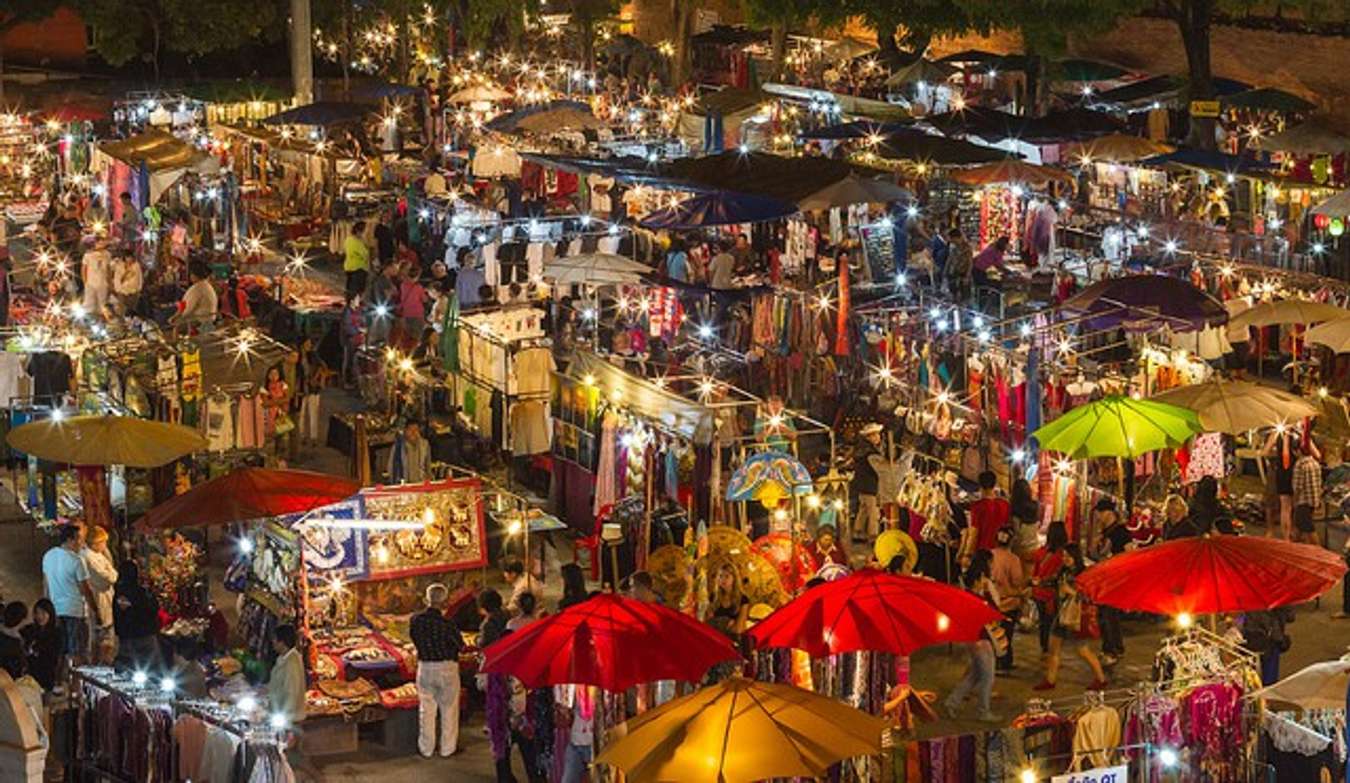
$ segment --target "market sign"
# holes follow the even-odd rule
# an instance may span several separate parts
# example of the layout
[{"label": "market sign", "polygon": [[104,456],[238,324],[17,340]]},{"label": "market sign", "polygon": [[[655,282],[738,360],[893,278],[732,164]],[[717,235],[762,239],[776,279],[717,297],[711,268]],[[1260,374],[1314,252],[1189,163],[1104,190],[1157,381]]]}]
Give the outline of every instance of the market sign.
[{"label": "market sign", "polygon": [[1098,768],[1056,776],[1051,779],[1051,783],[1129,783],[1128,765],[1118,765],[1110,767]]},{"label": "market sign", "polygon": [[1189,111],[1191,116],[1199,118],[1215,118],[1219,116],[1220,108],[1220,102],[1217,100],[1195,100],[1190,102]]}]

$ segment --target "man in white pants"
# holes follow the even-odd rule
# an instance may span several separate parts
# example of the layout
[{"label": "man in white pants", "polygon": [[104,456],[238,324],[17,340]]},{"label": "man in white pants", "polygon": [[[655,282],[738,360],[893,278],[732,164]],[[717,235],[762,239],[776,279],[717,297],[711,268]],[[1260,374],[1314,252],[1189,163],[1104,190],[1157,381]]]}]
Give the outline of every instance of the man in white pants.
[{"label": "man in white pants", "polygon": [[442,757],[452,756],[458,748],[460,681],[458,658],[463,646],[462,636],[454,622],[444,614],[449,592],[444,584],[436,583],[427,587],[425,597],[427,609],[413,617],[410,622],[410,635],[417,651],[419,662],[416,680],[419,698],[419,752],[426,759],[435,755],[437,747],[436,717],[440,717],[439,752]]}]

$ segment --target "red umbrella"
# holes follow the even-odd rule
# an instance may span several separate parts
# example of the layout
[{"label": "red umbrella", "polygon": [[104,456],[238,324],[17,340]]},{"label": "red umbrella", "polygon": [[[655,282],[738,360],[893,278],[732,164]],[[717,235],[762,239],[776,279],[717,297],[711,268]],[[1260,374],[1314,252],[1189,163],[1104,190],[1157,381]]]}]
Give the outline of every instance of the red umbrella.
[{"label": "red umbrella", "polygon": [[561,684],[587,684],[618,693],[636,684],[661,680],[699,681],[712,665],[740,657],[726,636],[688,616],[662,606],[603,593],[556,614],[534,622],[484,649],[483,672],[513,675],[530,688]]},{"label": "red umbrella", "polygon": [[302,513],[345,500],[359,492],[360,484],[348,479],[310,471],[256,468],[243,468],[204,483],[153,508],[138,520],[137,525],[143,529],[168,529],[232,523]]},{"label": "red umbrella", "polygon": [[864,650],[907,655],[923,647],[940,643],[976,641],[985,625],[1003,616],[971,592],[921,577],[894,575],[875,569],[863,569],[844,578],[811,588],[752,627],[748,632],[758,647],[784,647],[802,649],[814,657]]},{"label": "red umbrella", "polygon": [[1248,536],[1215,535],[1180,539],[1117,555],[1084,571],[1077,580],[1085,595],[1094,602],[1125,610],[1170,615],[1185,613],[1202,614],[1262,610],[1312,600],[1332,587],[1348,571],[1340,556],[1317,546]]}]

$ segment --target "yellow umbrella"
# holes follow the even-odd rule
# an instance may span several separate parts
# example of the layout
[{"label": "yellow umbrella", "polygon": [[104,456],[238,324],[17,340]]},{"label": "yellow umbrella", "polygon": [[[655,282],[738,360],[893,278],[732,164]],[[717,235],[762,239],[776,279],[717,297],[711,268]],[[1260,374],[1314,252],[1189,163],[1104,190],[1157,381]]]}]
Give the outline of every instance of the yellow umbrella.
[{"label": "yellow umbrella", "polygon": [[1142,137],[1123,134],[1110,134],[1095,139],[1070,145],[1061,155],[1061,159],[1071,162],[1105,161],[1110,162],[1131,162],[1172,152],[1174,148]]},{"label": "yellow umbrella", "polygon": [[1202,383],[1179,387],[1153,396],[1151,400],[1192,410],[1196,413],[1205,431],[1237,434],[1285,422],[1319,415],[1319,409],[1302,397],[1256,383],[1240,381],[1211,380]]},{"label": "yellow umbrella", "polygon": [[1337,353],[1350,352],[1350,317],[1343,317],[1335,320],[1327,321],[1308,330],[1305,336],[1307,342],[1326,346]]},{"label": "yellow umbrella", "polygon": [[1350,312],[1335,305],[1307,300],[1293,299],[1283,299],[1258,304],[1234,317],[1230,322],[1230,326],[1235,327],[1267,326],[1285,324],[1312,324],[1350,316]]},{"label": "yellow umbrella", "polygon": [[158,467],[193,452],[206,449],[207,443],[198,432],[185,426],[150,421],[124,416],[78,416],[67,418],[56,418],[24,424],[9,433],[5,441],[15,449],[53,462],[90,466],[122,465],[138,468]]},{"label": "yellow umbrella", "polygon": [[847,758],[877,754],[888,723],[839,702],[795,687],[734,677],[639,715],[625,724],[626,735],[610,744],[596,761],[621,769],[630,783],[654,781],[712,781],[738,783],[774,778],[823,776],[829,766]]}]

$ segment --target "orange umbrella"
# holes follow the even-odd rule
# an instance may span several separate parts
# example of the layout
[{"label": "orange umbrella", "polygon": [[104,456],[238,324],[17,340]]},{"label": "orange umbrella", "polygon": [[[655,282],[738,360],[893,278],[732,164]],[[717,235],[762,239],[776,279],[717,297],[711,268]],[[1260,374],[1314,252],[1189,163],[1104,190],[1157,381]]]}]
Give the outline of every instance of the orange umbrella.
[{"label": "orange umbrella", "polygon": [[1070,145],[1061,156],[1062,160],[1073,162],[1105,161],[1112,162],[1131,162],[1172,152],[1175,148],[1142,137],[1125,134],[1110,134],[1095,139]]},{"label": "orange umbrella", "polygon": [[1056,182],[1072,185],[1074,181],[1072,175],[1060,169],[1030,164],[1015,160],[1006,160],[997,163],[978,166],[953,172],[950,179],[964,184],[976,186],[1006,183],[1040,187]]},{"label": "orange umbrella", "polygon": [[255,468],[243,468],[204,483],[153,508],[136,523],[141,529],[168,529],[233,523],[303,513],[348,499],[359,492],[361,485],[348,479],[310,471]]}]

